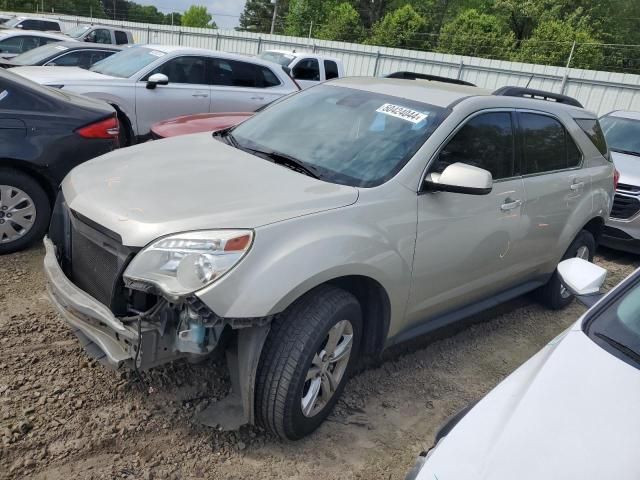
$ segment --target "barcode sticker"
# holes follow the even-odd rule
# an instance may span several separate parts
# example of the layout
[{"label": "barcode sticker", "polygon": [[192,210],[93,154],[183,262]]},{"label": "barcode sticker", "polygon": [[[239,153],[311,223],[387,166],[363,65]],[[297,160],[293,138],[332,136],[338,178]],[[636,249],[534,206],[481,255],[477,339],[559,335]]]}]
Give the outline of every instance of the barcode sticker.
[{"label": "barcode sticker", "polygon": [[385,103],[375,111],[381,113],[395,117],[412,123],[417,124],[425,120],[429,115],[408,108],[392,104]]}]

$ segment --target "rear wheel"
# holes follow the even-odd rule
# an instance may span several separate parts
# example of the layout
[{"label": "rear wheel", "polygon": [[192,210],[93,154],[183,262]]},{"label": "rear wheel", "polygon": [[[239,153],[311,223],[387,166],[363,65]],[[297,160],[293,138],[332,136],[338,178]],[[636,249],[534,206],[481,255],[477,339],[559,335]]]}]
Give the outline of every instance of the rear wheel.
[{"label": "rear wheel", "polygon": [[46,231],[50,218],[51,209],[48,197],[40,185],[32,178],[19,171],[12,169],[0,169],[0,255],[14,252],[24,249],[35,241],[41,239]]},{"label": "rear wheel", "polygon": [[118,144],[120,148],[126,147],[132,145],[132,140],[133,136],[131,130],[130,123],[127,117],[119,110],[117,110],[117,116],[119,125]]},{"label": "rear wheel", "polygon": [[361,308],[356,298],[344,290],[330,286],[322,286],[309,293],[295,303],[274,321],[262,353],[257,375],[255,404],[258,423],[283,439],[295,440],[304,437],[316,429],[329,414],[341,394],[358,355],[361,332]]},{"label": "rear wheel", "polygon": [[[546,285],[540,288],[537,292],[537,297],[542,304],[553,310],[558,310],[567,306],[573,299],[572,295],[561,282],[557,270],[556,270]],[[595,239],[592,234],[586,230],[582,230],[573,241],[563,257],[563,260],[570,258],[580,258],[592,262],[596,247]]]}]

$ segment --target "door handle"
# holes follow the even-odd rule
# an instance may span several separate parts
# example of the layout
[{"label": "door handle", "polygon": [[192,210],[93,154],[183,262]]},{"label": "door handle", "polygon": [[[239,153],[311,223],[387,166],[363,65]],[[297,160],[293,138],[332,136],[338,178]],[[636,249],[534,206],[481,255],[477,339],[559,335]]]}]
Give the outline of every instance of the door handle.
[{"label": "door handle", "polygon": [[511,199],[507,199],[501,206],[500,209],[503,211],[509,211],[519,207],[523,204],[522,200],[518,200],[512,201]]},{"label": "door handle", "polygon": [[205,93],[195,93],[191,95],[193,96],[191,97],[202,98],[207,98],[209,95]]},{"label": "door handle", "polygon": [[255,97],[250,97],[251,100],[264,100],[264,97],[260,96],[253,96]]},{"label": "door handle", "polygon": [[572,191],[576,191],[584,187],[585,183],[583,182],[576,182],[572,184],[571,184],[570,188]]}]

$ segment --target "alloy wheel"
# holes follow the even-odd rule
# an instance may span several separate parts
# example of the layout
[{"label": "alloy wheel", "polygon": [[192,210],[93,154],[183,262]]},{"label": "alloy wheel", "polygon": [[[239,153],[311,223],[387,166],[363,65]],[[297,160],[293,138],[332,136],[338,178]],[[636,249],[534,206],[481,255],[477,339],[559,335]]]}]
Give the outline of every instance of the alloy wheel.
[{"label": "alloy wheel", "polygon": [[36,208],[33,199],[24,191],[16,187],[8,185],[0,185],[0,243],[11,243],[21,238],[30,231],[34,224],[36,219]]}]

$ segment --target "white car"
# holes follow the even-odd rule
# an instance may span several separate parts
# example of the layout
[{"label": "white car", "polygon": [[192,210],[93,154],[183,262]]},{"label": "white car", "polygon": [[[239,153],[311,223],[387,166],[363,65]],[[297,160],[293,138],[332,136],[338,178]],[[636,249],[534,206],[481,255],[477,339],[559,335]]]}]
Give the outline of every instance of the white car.
[{"label": "white car", "polygon": [[36,31],[25,31],[18,29],[0,29],[0,57],[5,58],[11,58],[30,50],[51,43],[65,41],[69,41],[70,38],[62,34],[58,34]]},{"label": "white car", "polygon": [[15,16],[3,23],[2,27],[5,28],[21,29],[23,30],[38,31],[61,32],[61,27],[59,22],[60,21],[44,17]]},{"label": "white car", "polygon": [[344,67],[342,61],[336,58],[312,53],[281,50],[267,50],[258,55],[260,59],[280,64],[285,67],[295,81],[304,89],[324,81],[345,76]]},{"label": "white car", "polygon": [[[406,480],[543,480],[639,480],[640,473],[640,268],[611,291],[573,325],[502,382],[472,408],[453,417],[436,436],[436,445],[420,458]],[[588,306],[601,298],[598,292],[606,274],[606,270],[577,258],[561,262],[558,271],[566,287]]]},{"label": "white car", "polygon": [[285,95],[298,90],[294,82],[282,68],[269,62],[243,56],[201,49],[154,45],[146,45],[127,48],[95,65],[89,70],[73,67],[13,67],[12,72],[44,85],[55,87],[104,100],[116,108],[122,127],[121,145],[149,138],[152,124],[169,118],[185,115],[214,112],[251,112]]}]

